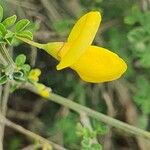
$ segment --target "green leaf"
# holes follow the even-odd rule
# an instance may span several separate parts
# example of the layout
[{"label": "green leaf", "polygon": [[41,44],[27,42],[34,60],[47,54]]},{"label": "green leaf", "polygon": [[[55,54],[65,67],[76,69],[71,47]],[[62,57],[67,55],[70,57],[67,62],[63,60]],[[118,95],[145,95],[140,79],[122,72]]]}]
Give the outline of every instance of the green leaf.
[{"label": "green leaf", "polygon": [[26,19],[23,19],[19,21],[16,23],[16,32],[18,32],[22,31],[29,25],[30,21]]},{"label": "green leaf", "polygon": [[5,37],[5,39],[10,38],[14,36],[14,33],[10,31],[7,31],[9,32],[5,35],[4,39]]},{"label": "green leaf", "polygon": [[25,81],[24,75],[23,72],[19,71],[14,73],[13,74],[13,78],[17,81]]},{"label": "green leaf", "polygon": [[127,38],[128,36],[128,40],[132,43],[138,43],[144,40],[143,36],[144,38],[146,35],[146,33],[144,29],[140,27],[137,27],[135,28],[129,32]]},{"label": "green leaf", "polygon": [[82,147],[84,148],[88,147],[86,148],[90,147],[91,143],[90,142],[90,138],[86,137],[83,137],[83,139],[81,143]]},{"label": "green leaf", "polygon": [[18,39],[14,38],[12,38],[11,45],[13,46],[17,46],[21,43],[20,42]]},{"label": "green leaf", "polygon": [[150,66],[150,60],[149,62],[150,58],[150,54],[149,49],[147,49],[144,51],[145,52],[141,54],[140,57],[139,61],[141,66],[141,67],[145,68],[149,68]]},{"label": "green leaf", "polygon": [[150,35],[150,12],[149,11],[145,13],[144,12],[142,19],[139,21],[141,21],[141,25],[142,25],[144,30],[148,32]]},{"label": "green leaf", "polygon": [[6,83],[7,81],[7,76],[6,75],[2,75],[4,76],[0,77],[0,85],[2,85]]},{"label": "green leaf", "polygon": [[17,56],[15,60],[16,65],[20,66],[24,64],[26,60],[26,56],[23,54],[21,54]]},{"label": "green leaf", "polygon": [[24,30],[26,31],[23,31],[19,33],[17,33],[17,37],[18,36],[29,39],[30,40],[34,39],[33,38],[33,34],[28,30]]},{"label": "green leaf", "polygon": [[125,16],[124,22],[129,25],[133,25],[137,22],[141,22],[140,21],[142,18],[142,13],[139,7],[137,6],[133,6],[131,10],[130,11],[130,15],[126,17]]},{"label": "green leaf", "polygon": [[31,67],[29,66],[31,65],[25,64],[21,66],[22,70],[26,73],[30,71]]},{"label": "green leaf", "polygon": [[150,94],[149,90],[150,92],[150,87],[149,80],[147,79],[143,76],[138,76],[137,78],[137,82],[136,84],[137,90],[133,98],[134,101],[138,107],[142,110],[143,114],[148,115],[150,112],[150,102],[149,104],[150,98]]},{"label": "green leaf", "polygon": [[105,135],[108,131],[108,129],[106,125],[105,124],[94,119],[92,119],[92,123],[93,127],[96,131],[97,133],[101,135]]},{"label": "green leaf", "polygon": [[3,17],[3,8],[0,4],[0,23],[2,21]]},{"label": "green leaf", "polygon": [[1,23],[0,24],[0,33],[1,31],[3,38],[7,33],[7,31],[5,26]]},{"label": "green leaf", "polygon": [[14,25],[16,21],[17,17],[18,16],[14,15],[12,16],[7,18],[1,23],[7,28],[8,28]]}]

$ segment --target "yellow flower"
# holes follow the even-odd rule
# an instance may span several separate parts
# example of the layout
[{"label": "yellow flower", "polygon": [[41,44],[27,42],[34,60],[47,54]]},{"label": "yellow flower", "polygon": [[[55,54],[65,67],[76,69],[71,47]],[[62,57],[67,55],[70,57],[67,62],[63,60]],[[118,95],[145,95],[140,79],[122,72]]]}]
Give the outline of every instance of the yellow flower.
[{"label": "yellow flower", "polygon": [[67,40],[68,41],[63,43],[61,42],[57,42],[45,44],[41,44],[29,41],[22,39],[24,41],[30,44],[38,47],[43,49],[55,58],[60,61],[58,65],[57,66],[57,70],[60,70],[69,67],[76,71],[79,75],[84,81],[96,83],[110,81],[117,79],[126,71],[127,67],[126,63],[116,54],[104,48],[96,46],[91,45],[93,41],[100,24],[101,20],[101,15],[99,12],[95,11],[91,11],[80,18],[74,26]]},{"label": "yellow flower", "polygon": [[50,96],[51,89],[47,87],[43,84],[39,83],[35,83],[35,86],[38,92],[42,97],[47,98]]},{"label": "yellow flower", "polygon": [[80,56],[84,54],[89,46],[90,46],[94,38],[100,24],[101,18],[101,16],[99,12],[94,12],[94,11],[88,13],[79,19],[73,28],[69,36],[66,45],[67,43],[67,50],[65,46],[61,49],[61,51],[63,54],[65,50],[65,54],[62,55],[61,58],[60,62],[57,67],[58,71],[59,70],[72,65],[80,58]]},{"label": "yellow flower", "polygon": [[29,74],[28,77],[28,79],[32,81],[37,82],[39,81],[39,77],[41,73],[41,70],[39,69],[32,69]]},{"label": "yellow flower", "polygon": [[126,63],[117,55],[114,53],[104,48],[95,46],[91,46],[91,44],[94,38],[99,26],[101,20],[101,16],[99,12],[90,12],[85,15],[79,19],[73,28],[69,36],[67,41],[61,49],[58,54],[59,60],[60,58],[60,63],[58,64],[57,69],[59,70],[69,66],[70,67],[78,73],[79,75],[84,81],[96,83],[101,82],[111,81],[116,79],[118,78],[126,71],[127,67]]}]

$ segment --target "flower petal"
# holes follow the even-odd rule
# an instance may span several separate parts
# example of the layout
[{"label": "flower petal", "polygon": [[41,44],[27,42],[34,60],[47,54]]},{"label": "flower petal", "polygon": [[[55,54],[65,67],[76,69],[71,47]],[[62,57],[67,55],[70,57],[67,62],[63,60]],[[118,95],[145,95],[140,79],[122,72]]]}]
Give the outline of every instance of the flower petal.
[{"label": "flower petal", "polygon": [[[101,17],[100,13],[96,11],[93,11],[88,13],[79,19],[73,28],[68,38],[67,44],[68,42],[70,46],[70,47],[66,54],[65,55],[61,60],[57,67],[58,70],[62,69],[71,65],[82,55],[91,44],[94,38],[100,24],[101,18]],[[62,50],[63,52],[63,47]]]},{"label": "flower petal", "polygon": [[99,47],[95,46],[90,46],[84,54],[80,57],[78,61],[71,66],[71,68],[77,72],[82,79],[88,82],[92,82],[94,83],[110,81],[117,79],[126,71],[127,67],[126,63],[116,54],[104,48]]}]

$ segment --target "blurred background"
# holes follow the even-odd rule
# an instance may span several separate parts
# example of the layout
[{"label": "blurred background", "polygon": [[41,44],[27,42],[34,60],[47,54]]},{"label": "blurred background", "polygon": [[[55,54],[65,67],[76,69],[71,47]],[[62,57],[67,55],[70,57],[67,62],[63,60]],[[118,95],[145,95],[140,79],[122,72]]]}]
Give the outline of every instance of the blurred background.
[{"label": "blurred background", "polygon": [[[70,69],[65,69],[61,71],[56,71],[56,66],[58,62],[44,52],[37,49],[26,44],[20,44],[14,48],[14,58],[21,53],[27,55],[27,62],[34,68],[41,68],[42,74],[39,81],[52,88],[54,92],[81,104],[130,124],[146,130],[150,130],[150,121],[149,117],[150,111],[150,10],[150,0],[64,0],[0,0],[5,12],[5,17],[15,14],[18,16],[18,19],[27,18],[32,22],[32,28],[34,32],[34,40],[42,43],[46,43],[52,41],[65,41],[74,24],[78,18],[87,12],[92,10],[96,10],[102,12],[102,22],[93,44],[110,49],[118,54],[125,60],[128,65],[128,70],[119,80],[107,83],[99,84],[92,84],[81,81],[78,75]],[[75,150],[84,149],[85,142],[82,136],[77,135],[77,124],[80,123],[85,127],[89,128],[97,133],[93,140],[100,143],[104,150],[149,150],[150,142],[143,139],[133,137],[124,132],[103,124],[93,119],[89,118],[84,114],[78,114],[68,109],[49,101],[42,100],[42,98],[26,90],[17,90],[9,97],[7,117],[11,120],[34,132],[55,142],[70,150]],[[18,150],[27,148],[27,146],[36,144],[36,142],[13,130],[13,129],[6,127],[4,142],[5,150]]]}]

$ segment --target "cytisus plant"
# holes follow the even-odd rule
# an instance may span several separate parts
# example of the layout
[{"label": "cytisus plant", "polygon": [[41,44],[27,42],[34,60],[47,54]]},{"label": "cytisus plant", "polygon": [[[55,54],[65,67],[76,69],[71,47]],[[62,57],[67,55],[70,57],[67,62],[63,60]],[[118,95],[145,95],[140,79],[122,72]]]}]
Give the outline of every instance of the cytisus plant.
[{"label": "cytisus plant", "polygon": [[12,84],[12,90],[13,90],[18,87],[22,84],[24,84],[27,82],[33,84],[37,89],[42,96],[48,96],[50,91],[50,88],[46,88],[43,84],[38,83],[39,79],[39,77],[41,73],[40,69],[31,69],[30,65],[25,63],[26,61],[26,56],[22,54],[18,55],[14,61],[11,56],[9,50],[10,47],[19,43],[20,41],[17,37],[21,37],[26,39],[31,40],[33,39],[33,35],[30,29],[32,30],[30,27],[30,21],[26,19],[22,19],[16,22],[17,18],[17,16],[15,15],[9,17],[4,20],[3,19],[3,9],[0,5],[0,52],[0,62],[1,68],[0,84],[2,85],[10,81]]},{"label": "cytisus plant", "polygon": [[[23,54],[18,55],[15,59],[11,56],[11,52],[13,47],[19,43],[24,42],[36,47],[47,52],[47,54],[53,56],[59,63],[56,68],[59,70],[69,67],[77,72],[81,79],[87,82],[96,83],[112,81],[117,79],[121,77],[127,68],[125,61],[116,54],[111,51],[101,47],[93,45],[91,45],[98,30],[101,20],[101,14],[97,11],[93,11],[89,12],[80,18],[75,24],[68,37],[66,41],[57,42],[51,42],[44,44],[39,43],[33,41],[33,35],[31,31],[30,21],[26,19],[22,19],[18,21],[16,14],[3,20],[3,9],[0,5],[0,85],[2,86],[9,83],[11,87],[11,92],[19,88],[26,88],[38,94],[47,99],[55,101],[55,102],[67,107],[80,113],[84,113],[91,117],[110,125],[123,130],[132,134],[142,136],[146,138],[150,139],[150,133],[129,125],[105,115],[73,102],[66,99],[51,92],[51,88],[50,88],[39,82],[39,77],[41,73],[40,69],[36,68],[32,69],[30,65],[26,63],[26,56]],[[89,149],[100,149],[103,147],[98,143],[93,143],[93,139],[96,139],[98,132],[96,131],[92,131],[85,127],[80,126],[80,134],[83,138],[82,144],[82,149],[86,150]],[[55,147],[56,145],[43,138],[17,126],[13,124],[15,129],[33,138],[38,141],[42,145],[43,149],[51,149],[50,143]],[[0,122],[4,122],[5,124],[10,126],[10,123],[0,111]]]}]

